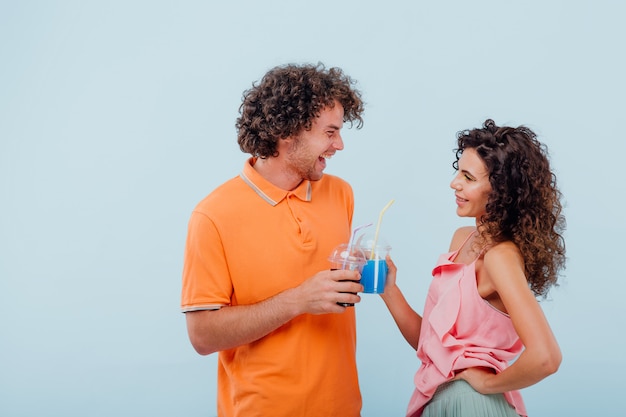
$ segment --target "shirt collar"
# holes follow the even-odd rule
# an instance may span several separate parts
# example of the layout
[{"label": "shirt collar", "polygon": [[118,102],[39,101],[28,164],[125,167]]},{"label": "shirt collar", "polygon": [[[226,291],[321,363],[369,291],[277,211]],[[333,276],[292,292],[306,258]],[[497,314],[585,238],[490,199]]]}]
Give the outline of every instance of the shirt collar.
[{"label": "shirt collar", "polygon": [[293,195],[303,201],[311,201],[312,195],[312,188],[310,180],[303,180],[295,189],[290,191],[282,189],[274,185],[261,176],[253,167],[254,163],[256,162],[256,158],[252,157],[245,162],[243,170],[240,175],[243,181],[249,186],[263,199],[273,206],[277,205],[279,202],[289,195]]}]

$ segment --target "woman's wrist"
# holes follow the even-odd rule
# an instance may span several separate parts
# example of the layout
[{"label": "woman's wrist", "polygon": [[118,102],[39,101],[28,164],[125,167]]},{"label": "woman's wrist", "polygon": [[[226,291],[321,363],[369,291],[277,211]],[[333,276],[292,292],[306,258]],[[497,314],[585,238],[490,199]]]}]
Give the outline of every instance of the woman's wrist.
[{"label": "woman's wrist", "polygon": [[385,287],[385,288],[384,292],[380,294],[381,297],[385,303],[389,303],[393,301],[393,299],[397,297],[399,295],[401,296],[402,294],[400,290],[397,286],[398,285],[391,285],[393,286]]}]

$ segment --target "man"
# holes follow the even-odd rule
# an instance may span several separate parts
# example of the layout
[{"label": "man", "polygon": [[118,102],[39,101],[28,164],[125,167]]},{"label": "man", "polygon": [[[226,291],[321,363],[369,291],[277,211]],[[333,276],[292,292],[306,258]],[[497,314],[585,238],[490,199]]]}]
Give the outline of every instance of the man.
[{"label": "man", "polygon": [[362,124],[363,103],[353,81],[338,68],[327,69],[320,65],[289,65],[273,68],[245,94],[237,124],[239,148],[250,155],[241,174],[218,187],[195,208],[190,218],[183,274],[182,309],[185,313],[190,341],[198,353],[205,355],[218,351],[218,415],[222,417],[281,416],[290,417],[359,416],[361,407],[355,356],[356,338],[354,309],[337,303],[359,303],[359,275],[357,271],[329,270],[328,257],[335,246],[349,241],[354,204],[352,189],[344,180],[323,173],[329,159],[344,146],[341,135],[344,122]]}]

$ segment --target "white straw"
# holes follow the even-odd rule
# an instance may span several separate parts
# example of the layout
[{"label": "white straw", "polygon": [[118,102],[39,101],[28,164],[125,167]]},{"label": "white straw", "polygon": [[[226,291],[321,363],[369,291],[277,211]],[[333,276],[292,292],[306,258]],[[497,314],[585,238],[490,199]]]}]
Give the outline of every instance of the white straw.
[{"label": "white straw", "polygon": [[375,259],[375,249],[379,234],[381,224],[383,215],[388,208],[393,204],[395,200],[393,198],[381,211],[379,215],[378,222],[372,247],[370,254],[370,258],[371,260]]}]

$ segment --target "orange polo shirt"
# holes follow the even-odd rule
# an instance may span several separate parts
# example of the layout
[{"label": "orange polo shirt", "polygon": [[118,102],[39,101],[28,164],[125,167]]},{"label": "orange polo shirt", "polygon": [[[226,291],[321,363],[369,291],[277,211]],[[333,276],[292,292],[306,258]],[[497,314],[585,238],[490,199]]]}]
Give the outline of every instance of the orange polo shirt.
[{"label": "orange polo shirt", "polygon": [[[260,176],[252,167],[254,158],[246,162],[242,173],[219,187],[197,205],[191,216],[185,253],[181,307],[183,312],[255,303],[301,283],[323,269],[329,269],[328,256],[334,247],[349,240],[354,203],[352,188],[344,181],[327,173],[318,182],[303,181],[294,191],[286,191],[276,187]],[[342,314],[300,315],[258,341],[218,353],[218,417],[286,416],[291,417],[360,416],[361,404],[356,365],[356,333],[354,308],[349,308]]]}]

